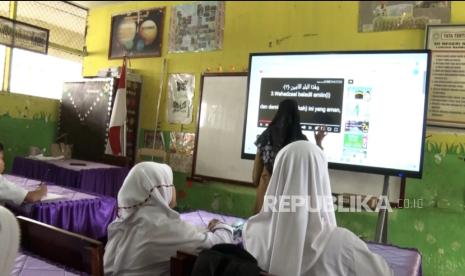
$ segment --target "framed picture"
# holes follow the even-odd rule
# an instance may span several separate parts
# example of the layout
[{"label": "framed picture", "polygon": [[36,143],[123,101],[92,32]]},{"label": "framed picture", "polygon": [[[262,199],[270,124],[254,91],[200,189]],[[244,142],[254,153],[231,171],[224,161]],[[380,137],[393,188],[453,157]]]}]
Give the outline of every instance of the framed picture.
[{"label": "framed picture", "polygon": [[113,59],[123,58],[125,55],[132,58],[149,57],[157,57],[161,56],[161,52],[163,32],[163,23],[165,11],[165,7],[146,10],[134,11],[123,14],[112,15],[109,53],[108,58]]},{"label": "framed picture", "polygon": [[0,15],[0,30],[2,30],[2,34],[0,37],[0,44],[3,45],[14,48],[18,48],[27,50],[43,54],[48,54],[49,34],[49,30],[44,28],[39,27],[4,17]]}]

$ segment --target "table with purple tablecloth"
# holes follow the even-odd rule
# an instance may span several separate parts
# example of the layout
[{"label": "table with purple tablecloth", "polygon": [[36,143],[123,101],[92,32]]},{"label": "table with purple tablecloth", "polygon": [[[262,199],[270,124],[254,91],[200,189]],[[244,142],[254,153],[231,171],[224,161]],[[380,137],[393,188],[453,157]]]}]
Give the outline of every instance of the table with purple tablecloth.
[{"label": "table with purple tablecloth", "polygon": [[[408,249],[390,245],[368,242],[367,245],[371,251],[384,257],[386,261],[394,272],[394,276],[422,276],[422,267],[421,254],[415,249]],[[181,214],[181,219],[199,227],[206,227],[211,219],[217,219],[231,225],[236,225],[244,222],[244,219],[218,214],[208,212],[199,210],[199,211],[190,212]]]},{"label": "table with purple tablecloth", "polygon": [[214,219],[216,219],[220,221],[230,225],[234,225],[238,223],[245,222],[245,220],[241,218],[219,214],[207,212],[207,211],[198,210],[193,212],[181,213],[180,215],[181,219],[190,223],[198,227],[207,227],[209,222]]},{"label": "table with purple tablecloth", "polygon": [[[116,200],[112,197],[89,193],[78,190],[55,185],[47,185],[48,193],[57,195],[63,198],[26,204],[19,206],[7,205],[15,214],[24,216],[56,227],[83,235],[95,239],[101,239],[107,237],[107,226],[113,221],[116,216],[117,208]],[[40,181],[11,175],[4,175],[5,178],[19,186],[23,187],[27,190],[33,190],[39,185]]]},{"label": "table with purple tablecloth", "polygon": [[60,186],[64,186],[82,189],[80,190],[116,197],[119,190],[129,170],[128,168],[115,166],[99,163],[72,159],[66,160],[42,160],[25,157],[15,157],[12,170],[12,174],[22,176],[33,179],[48,181]]}]

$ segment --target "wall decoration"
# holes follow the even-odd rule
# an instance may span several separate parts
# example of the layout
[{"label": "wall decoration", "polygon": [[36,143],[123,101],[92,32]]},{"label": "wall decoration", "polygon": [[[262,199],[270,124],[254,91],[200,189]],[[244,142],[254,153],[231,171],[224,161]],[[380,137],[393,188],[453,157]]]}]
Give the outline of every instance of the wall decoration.
[{"label": "wall decoration", "polygon": [[108,122],[110,118],[111,109],[112,93],[114,89],[114,80],[111,78],[95,78],[82,81],[70,82],[63,83],[63,90],[60,108],[60,117],[58,131],[58,137],[69,144],[73,145],[73,158],[91,161],[98,161],[103,157],[106,142],[105,138],[108,131]]},{"label": "wall decoration", "polygon": [[195,145],[195,134],[193,133],[181,132],[171,132],[170,135],[170,150],[169,148],[170,153],[177,153],[187,155],[193,155],[193,153]]},{"label": "wall decoration", "polygon": [[155,8],[155,9],[135,11],[112,16],[111,25],[110,45],[108,58],[110,59],[122,58],[126,55],[133,58],[144,57],[157,57],[161,56],[163,24],[165,8]]},{"label": "wall decoration", "polygon": [[429,102],[427,118],[428,125],[465,128],[465,97],[463,94],[465,87],[465,25],[460,25],[428,25],[426,32],[426,43],[425,48],[431,50],[431,69],[429,89]]},{"label": "wall decoration", "polygon": [[165,143],[163,134],[161,131],[157,131],[156,136],[155,145],[154,142],[154,131],[152,130],[145,130],[144,133],[144,148],[153,148],[159,150],[165,150]]},{"label": "wall decoration", "polygon": [[[139,125],[139,117],[140,103],[142,91],[142,79],[141,75],[131,72],[126,73],[126,91],[127,117],[126,132],[126,157],[128,157],[133,161],[135,161],[137,146],[137,140]],[[116,93],[112,96],[115,97]]]},{"label": "wall decoration", "polygon": [[172,10],[170,26],[170,31],[169,52],[174,53],[196,51],[209,51],[222,49],[223,44],[224,14],[224,9],[225,5],[223,1],[204,1],[190,4],[174,6]]},{"label": "wall decoration", "polygon": [[170,132],[170,150],[169,148],[170,155],[169,164],[174,171],[186,173],[190,175],[191,174],[193,158],[193,153],[195,145],[195,133],[177,132]]},{"label": "wall decoration", "polygon": [[359,1],[359,32],[373,32],[406,29],[424,29],[427,24],[442,24],[450,22],[451,14],[451,1]]},{"label": "wall decoration", "polygon": [[191,74],[171,74],[169,77],[168,90],[169,88],[168,99],[168,121],[171,123],[188,124],[192,122],[193,101],[195,84],[195,75]]}]

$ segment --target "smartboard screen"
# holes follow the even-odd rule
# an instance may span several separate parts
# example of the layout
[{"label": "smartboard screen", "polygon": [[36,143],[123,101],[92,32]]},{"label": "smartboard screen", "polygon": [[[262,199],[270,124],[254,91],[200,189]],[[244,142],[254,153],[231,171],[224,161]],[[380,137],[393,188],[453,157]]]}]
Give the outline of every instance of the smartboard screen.
[{"label": "smartboard screen", "polygon": [[323,142],[324,150],[331,168],[399,176],[420,177],[422,172],[423,145],[429,72],[429,52],[416,50],[408,51],[314,53],[262,53],[250,55],[247,104],[242,147],[242,159],[253,159],[257,150],[254,143],[259,135],[263,132],[272,120],[280,102],[285,99],[293,99],[297,101],[300,113],[302,130],[309,140],[314,140],[314,130],[323,127],[328,133]]}]

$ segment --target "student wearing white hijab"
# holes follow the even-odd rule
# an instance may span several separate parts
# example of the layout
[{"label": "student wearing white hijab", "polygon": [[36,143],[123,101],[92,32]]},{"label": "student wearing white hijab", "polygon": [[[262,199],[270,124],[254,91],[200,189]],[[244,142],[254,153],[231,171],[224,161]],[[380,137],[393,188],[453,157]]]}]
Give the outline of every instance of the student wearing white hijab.
[{"label": "student wearing white hijab", "polygon": [[[306,141],[297,141],[286,146],[278,154],[274,165],[273,172],[265,197],[265,202],[260,212],[249,219],[243,229],[243,240],[245,249],[251,253],[258,261],[259,266],[273,275],[284,276],[315,275],[392,275],[390,268],[382,257],[369,251],[365,243],[348,230],[337,227],[334,212],[326,159],[323,152],[315,145]],[[290,207],[285,210],[274,202],[281,202],[281,207]],[[309,205],[301,204],[303,198]]]},{"label": "student wearing white hijab", "polygon": [[19,244],[19,229],[18,224],[16,219],[12,213],[2,206],[0,206],[0,271],[0,275],[9,275],[11,272],[17,255]]},{"label": "student wearing white hijab", "polygon": [[172,172],[169,166],[152,162],[143,162],[134,166],[126,178],[118,194],[119,217],[109,225],[108,230],[109,240],[105,248],[104,261],[104,267],[105,275],[126,275],[130,276],[155,275],[170,275],[170,257],[175,255],[177,250],[185,250],[192,251],[209,248],[218,243],[233,243],[233,229],[229,226],[221,223],[215,222],[209,226],[210,231],[202,230],[181,220],[179,214],[171,208],[175,206],[175,193]]}]

